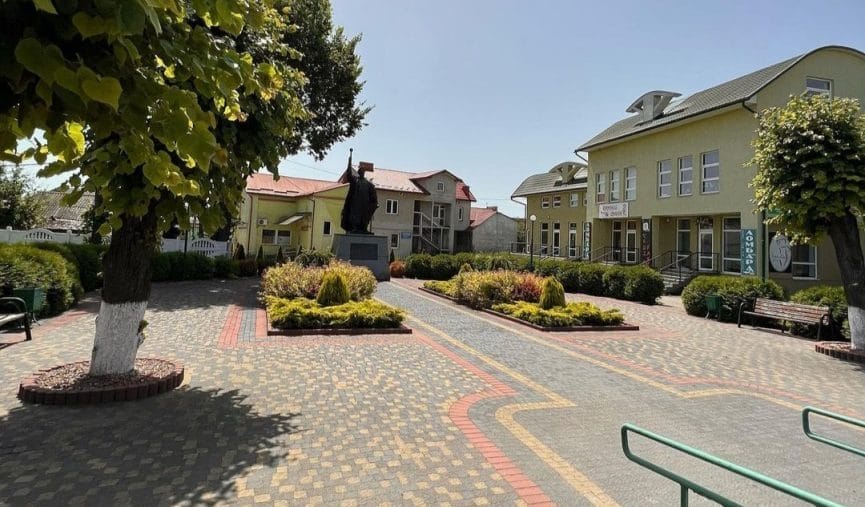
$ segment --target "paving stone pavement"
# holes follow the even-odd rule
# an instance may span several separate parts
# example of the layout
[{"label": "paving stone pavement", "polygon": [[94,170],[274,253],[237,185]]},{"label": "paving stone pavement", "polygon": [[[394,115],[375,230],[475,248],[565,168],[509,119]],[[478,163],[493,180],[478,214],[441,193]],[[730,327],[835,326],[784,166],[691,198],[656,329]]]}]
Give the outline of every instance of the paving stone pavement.
[{"label": "paving stone pavement", "polygon": [[[600,298],[578,297],[623,310],[640,332],[544,334],[418,292],[416,281],[404,280],[380,284],[376,297],[409,310],[413,335],[324,337],[267,337],[262,312],[255,308],[254,280],[155,284],[148,312],[148,337],[139,354],[177,359],[188,367],[186,384],[172,393],[141,401],[91,407],[51,407],[23,405],[15,397],[18,380],[36,369],[88,358],[92,342],[94,305],[36,328],[34,341],[0,347],[0,434],[0,505],[195,505],[199,504],[366,505],[498,505],[554,502],[563,505],[671,505],[679,493],[672,484],[623,458],[618,433],[623,422],[632,422],[849,505],[865,504],[864,461],[813,442],[802,436],[797,409],[808,404],[832,408],[854,416],[865,417],[865,375],[861,368],[813,353],[813,342],[689,317],[673,306],[650,307]],[[746,504],[791,504],[790,500],[640,441],[633,449],[718,488]],[[865,446],[865,432],[848,432],[825,423],[819,429]]]}]

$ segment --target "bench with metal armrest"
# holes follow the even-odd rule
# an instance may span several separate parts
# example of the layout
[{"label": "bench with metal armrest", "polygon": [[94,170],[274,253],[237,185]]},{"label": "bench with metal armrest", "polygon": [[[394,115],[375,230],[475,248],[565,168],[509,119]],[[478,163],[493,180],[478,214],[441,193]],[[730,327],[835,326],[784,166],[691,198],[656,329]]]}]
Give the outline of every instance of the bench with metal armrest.
[{"label": "bench with metal armrest", "polygon": [[30,325],[30,319],[27,307],[23,299],[15,297],[0,297],[0,326],[17,321],[23,321],[25,330],[26,340],[32,340]]},{"label": "bench with metal armrest", "polygon": [[[743,315],[747,315],[772,318],[786,322],[795,322],[801,324],[818,325],[817,339],[819,340],[823,324],[830,325],[830,309],[826,307],[821,307],[796,303],[785,302],[762,298],[756,298],[753,303],[752,310],[746,310],[747,303],[742,303],[739,309],[738,326],[741,327]],[[782,332],[785,330],[782,325]]]}]

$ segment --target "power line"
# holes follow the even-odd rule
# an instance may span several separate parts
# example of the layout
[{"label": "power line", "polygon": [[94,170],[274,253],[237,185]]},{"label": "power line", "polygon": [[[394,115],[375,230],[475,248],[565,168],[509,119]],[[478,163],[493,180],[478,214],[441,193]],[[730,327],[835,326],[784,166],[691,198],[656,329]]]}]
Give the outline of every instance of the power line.
[{"label": "power line", "polygon": [[342,174],[339,173],[323,169],[313,166],[292,160],[293,159],[284,159],[284,161],[303,167],[322,172],[338,176]]}]

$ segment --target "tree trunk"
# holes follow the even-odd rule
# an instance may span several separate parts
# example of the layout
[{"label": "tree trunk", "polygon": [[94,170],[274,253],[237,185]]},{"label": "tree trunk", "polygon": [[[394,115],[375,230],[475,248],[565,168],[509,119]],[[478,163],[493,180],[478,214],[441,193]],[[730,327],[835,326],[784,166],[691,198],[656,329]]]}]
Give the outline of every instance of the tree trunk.
[{"label": "tree trunk", "polygon": [[837,262],[840,270],[848,305],[848,319],[851,335],[851,348],[859,350],[865,350],[865,259],[860,241],[859,226],[855,215],[849,214],[833,222],[829,225],[829,233],[835,247]]},{"label": "tree trunk", "polygon": [[102,301],[96,325],[96,330],[90,370],[90,375],[122,374],[132,371],[139,343],[139,331],[149,299],[151,281],[151,256],[156,247],[157,235],[157,217],[152,210],[144,217],[123,217],[123,226],[112,234],[110,246],[103,259],[103,278]]}]

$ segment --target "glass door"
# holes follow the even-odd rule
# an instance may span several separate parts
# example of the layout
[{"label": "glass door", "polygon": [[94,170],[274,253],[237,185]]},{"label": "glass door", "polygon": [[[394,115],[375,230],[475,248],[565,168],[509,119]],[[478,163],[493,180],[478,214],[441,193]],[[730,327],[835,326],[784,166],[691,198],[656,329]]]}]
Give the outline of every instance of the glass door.
[{"label": "glass door", "polygon": [[636,221],[627,220],[626,235],[626,256],[625,263],[634,264],[637,262],[637,230]]},{"label": "glass door", "polygon": [[552,256],[560,256],[560,223],[556,222],[553,225],[553,247]]},{"label": "glass door", "polygon": [[612,231],[612,260],[616,262],[621,262],[622,231],[622,221],[614,221]]},{"label": "glass door", "polygon": [[577,223],[570,223],[569,226],[568,252],[568,257],[573,258],[577,257]]},{"label": "glass door", "polygon": [[677,219],[677,261],[680,262],[691,254],[691,219]]},{"label": "glass door", "polygon": [[713,245],[714,241],[713,230],[713,222],[711,218],[707,218],[700,223],[699,236],[699,269],[702,271],[715,271]]}]

